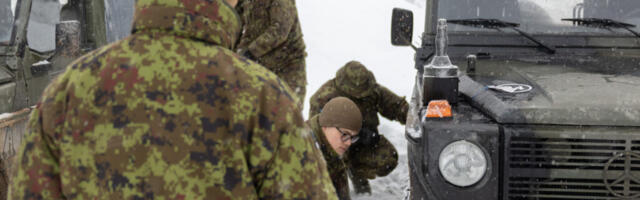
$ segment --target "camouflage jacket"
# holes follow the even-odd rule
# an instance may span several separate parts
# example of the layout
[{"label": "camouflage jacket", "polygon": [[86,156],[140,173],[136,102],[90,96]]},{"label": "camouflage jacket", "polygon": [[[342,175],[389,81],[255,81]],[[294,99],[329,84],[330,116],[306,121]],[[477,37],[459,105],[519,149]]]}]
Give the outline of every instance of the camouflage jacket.
[{"label": "camouflage jacket", "polygon": [[357,104],[363,116],[363,127],[376,132],[379,124],[378,114],[379,112],[382,116],[391,120],[395,120],[403,124],[405,123],[408,109],[408,104],[404,98],[398,96],[385,87],[382,86],[376,83],[374,87],[369,88],[370,92],[366,96],[357,98],[342,90],[337,85],[335,79],[331,79],[321,86],[313,95],[310,100],[310,107],[309,116],[313,116],[320,113],[325,104],[334,97],[343,96],[347,97]]},{"label": "camouflage jacket", "polygon": [[291,97],[291,93],[275,75],[259,65],[242,58],[230,51],[240,31],[240,23],[234,10],[221,0],[203,1],[177,0],[137,0],[136,4],[133,36],[92,52],[72,63],[64,73],[45,90],[43,98],[31,115],[29,127],[18,154],[17,165],[10,193],[14,199],[309,199],[337,199],[320,152],[314,147],[312,136],[304,130],[304,122]]},{"label": "camouflage jacket", "polygon": [[238,49],[245,49],[249,51],[256,57],[258,62],[273,71],[282,71],[287,69],[280,69],[299,59],[303,59],[306,55],[304,42],[296,8],[295,0],[241,0],[237,8],[244,22],[244,29],[238,45]]},{"label": "camouflage jacket", "polygon": [[344,200],[350,199],[349,193],[348,176],[347,178],[346,166],[341,158],[330,145],[319,124],[319,115],[315,115],[310,119],[306,122],[308,130],[314,135],[315,140],[323,154],[325,160],[327,164],[328,170],[339,199]]}]

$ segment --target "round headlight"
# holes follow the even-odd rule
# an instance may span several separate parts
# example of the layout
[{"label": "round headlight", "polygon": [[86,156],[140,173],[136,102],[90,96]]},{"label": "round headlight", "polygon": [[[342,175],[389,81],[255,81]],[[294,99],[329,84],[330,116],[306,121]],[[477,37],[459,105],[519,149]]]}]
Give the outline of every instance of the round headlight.
[{"label": "round headlight", "polygon": [[439,159],[439,169],[443,177],[449,182],[457,186],[464,187],[472,185],[478,182],[484,175],[487,169],[487,161],[485,155],[481,149],[476,145],[466,141],[462,140],[451,143],[444,148],[440,154]]}]

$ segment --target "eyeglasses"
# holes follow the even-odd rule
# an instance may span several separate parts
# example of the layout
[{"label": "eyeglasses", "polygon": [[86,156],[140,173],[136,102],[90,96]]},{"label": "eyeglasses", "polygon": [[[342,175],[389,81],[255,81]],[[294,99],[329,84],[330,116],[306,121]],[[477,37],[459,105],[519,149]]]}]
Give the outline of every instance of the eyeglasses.
[{"label": "eyeglasses", "polygon": [[356,143],[354,142],[358,141],[359,137],[357,135],[355,136],[349,134],[342,131],[341,129],[336,127],[337,130],[342,134],[341,137],[341,138],[343,142],[347,142],[347,141],[351,140],[351,143]]}]

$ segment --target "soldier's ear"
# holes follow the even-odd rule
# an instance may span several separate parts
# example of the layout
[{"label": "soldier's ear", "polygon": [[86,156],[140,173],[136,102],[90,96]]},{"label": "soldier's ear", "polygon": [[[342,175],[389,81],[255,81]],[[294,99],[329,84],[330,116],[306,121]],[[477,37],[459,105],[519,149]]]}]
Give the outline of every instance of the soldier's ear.
[{"label": "soldier's ear", "polygon": [[329,127],[321,127],[321,131],[322,130],[324,135],[326,136],[326,134],[327,134],[329,129],[331,128]]}]

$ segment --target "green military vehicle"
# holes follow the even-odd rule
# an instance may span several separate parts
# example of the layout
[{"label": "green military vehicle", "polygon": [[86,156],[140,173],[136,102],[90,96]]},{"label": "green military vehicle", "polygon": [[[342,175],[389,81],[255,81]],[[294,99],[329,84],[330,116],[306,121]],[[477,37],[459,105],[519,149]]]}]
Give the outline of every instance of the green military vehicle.
[{"label": "green military vehicle", "polygon": [[[10,166],[11,159],[15,154],[25,129],[26,122],[32,106],[37,103],[45,87],[58,75],[62,73],[67,65],[78,57],[87,52],[128,35],[130,31],[133,14],[133,0],[106,0],[102,1],[80,0],[59,1],[55,0],[0,0],[0,160],[3,166]],[[3,182],[7,181],[6,172],[2,170]]]},{"label": "green military vehicle", "polygon": [[[546,199],[555,200],[584,199],[640,199],[640,33],[640,0],[426,0],[425,30],[415,56],[417,74],[406,129],[410,174],[410,199]],[[392,45],[411,45],[413,15],[410,11],[395,8],[392,21]]]}]

